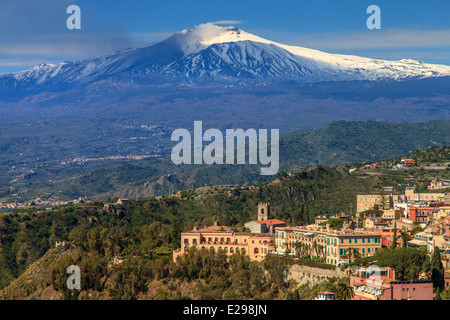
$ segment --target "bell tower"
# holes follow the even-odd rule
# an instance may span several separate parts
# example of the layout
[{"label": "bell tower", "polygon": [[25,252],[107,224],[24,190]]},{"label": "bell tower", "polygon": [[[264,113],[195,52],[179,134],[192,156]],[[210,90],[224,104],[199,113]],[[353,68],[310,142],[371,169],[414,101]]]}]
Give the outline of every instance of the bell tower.
[{"label": "bell tower", "polygon": [[258,216],[257,220],[260,221],[265,220],[269,220],[270,218],[270,204],[268,203],[258,203]]}]

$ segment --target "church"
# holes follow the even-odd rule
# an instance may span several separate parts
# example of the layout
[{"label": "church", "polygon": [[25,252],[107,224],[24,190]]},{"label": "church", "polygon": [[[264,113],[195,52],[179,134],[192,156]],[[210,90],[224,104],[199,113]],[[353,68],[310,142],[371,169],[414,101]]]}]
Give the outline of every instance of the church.
[{"label": "church", "polygon": [[286,227],[286,223],[280,220],[276,219],[270,219],[270,203],[258,203],[258,211],[257,220],[251,221],[244,224],[245,227],[249,229],[251,233],[265,233],[274,234],[274,228],[279,227]]}]

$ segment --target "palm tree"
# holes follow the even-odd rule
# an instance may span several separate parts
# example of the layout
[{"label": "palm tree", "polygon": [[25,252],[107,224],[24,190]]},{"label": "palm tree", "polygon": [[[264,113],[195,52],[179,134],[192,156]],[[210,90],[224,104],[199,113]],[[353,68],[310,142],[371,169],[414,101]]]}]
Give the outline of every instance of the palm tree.
[{"label": "palm tree", "polygon": [[346,249],[345,259],[346,257],[349,261],[350,264],[350,259],[353,257],[354,253],[354,249],[351,247],[350,247]]},{"label": "palm tree", "polygon": [[354,296],[354,290],[352,286],[350,284],[349,278],[347,277],[345,278],[341,278],[338,283],[336,287],[336,298],[339,300],[351,300]]},{"label": "palm tree", "polygon": [[312,251],[315,256],[318,256],[317,252],[318,246],[317,248],[317,243],[315,240],[312,245]]}]

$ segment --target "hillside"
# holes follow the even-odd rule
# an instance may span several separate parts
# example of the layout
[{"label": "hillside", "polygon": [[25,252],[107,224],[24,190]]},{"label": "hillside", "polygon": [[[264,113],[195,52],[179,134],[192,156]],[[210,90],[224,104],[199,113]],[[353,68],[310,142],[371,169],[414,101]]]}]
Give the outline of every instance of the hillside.
[{"label": "hillside", "polygon": [[431,163],[435,163],[450,162],[450,147],[446,146],[442,147],[435,146],[431,146],[424,150],[417,150],[410,155],[409,157],[415,160],[418,164]]},{"label": "hillside", "polygon": [[[211,187],[206,195],[200,195],[206,190],[187,190],[174,197],[166,197],[158,200],[153,198],[133,200],[129,206],[115,205],[114,209],[104,208],[104,204],[112,202],[106,200],[76,205],[67,205],[55,208],[51,212],[32,209],[3,214],[0,218],[0,268],[2,272],[0,284],[5,289],[13,279],[20,279],[19,283],[28,281],[26,277],[41,274],[33,271],[33,264],[40,259],[55,246],[56,241],[68,240],[74,241],[77,248],[83,249],[83,254],[72,259],[87,259],[86,264],[95,263],[100,274],[116,256],[132,257],[137,256],[147,257],[150,270],[170,258],[173,249],[179,247],[180,235],[181,230],[190,230],[195,225],[199,226],[212,225],[215,221],[238,228],[255,217],[258,201],[270,202],[273,217],[294,225],[308,223],[316,214],[325,213],[355,212],[356,204],[356,193],[376,192],[384,186],[391,186],[401,192],[405,186],[411,185],[410,172],[386,174],[389,171],[382,171],[378,174],[357,173],[349,174],[347,168],[318,166],[312,169],[303,170],[291,175],[280,175],[278,179],[265,183],[248,186]],[[23,293],[14,293],[20,286],[15,284],[1,294],[10,296],[23,295]],[[99,256],[91,255],[97,251]]]},{"label": "hillside", "polygon": [[[245,222],[255,219],[257,202],[270,202],[272,216],[293,225],[301,225],[312,221],[315,215],[325,213],[335,214],[340,213],[354,214],[356,206],[356,194],[361,193],[376,193],[384,187],[388,186],[401,193],[408,186],[421,187],[424,182],[437,174],[450,179],[450,170],[395,170],[383,168],[356,171],[350,174],[348,165],[327,167],[319,165],[311,169],[303,170],[290,174],[280,174],[276,180],[244,186],[236,185],[222,186],[185,190],[172,197],[133,199],[129,205],[114,204],[115,199],[60,206],[50,212],[37,209],[18,210],[0,215],[0,298],[5,299],[66,299],[77,298],[100,299],[149,299],[256,298],[282,299],[279,288],[274,286],[269,278],[260,279],[261,287],[246,291],[240,291],[232,285],[230,269],[222,269],[223,263],[219,261],[212,262],[218,269],[201,271],[200,265],[195,273],[191,262],[205,259],[222,259],[218,257],[193,257],[181,264],[172,264],[171,259],[172,250],[180,247],[180,232],[199,226],[211,225],[216,221],[240,231]],[[64,288],[65,266],[69,264],[77,264],[83,269],[83,296],[73,296]],[[271,270],[278,263],[262,265],[234,261],[242,270],[242,276],[250,272],[250,268]],[[423,155],[444,153],[447,147],[433,147],[423,151],[415,151]],[[75,246],[55,247],[55,242],[64,240],[72,241]],[[193,286],[189,281],[195,278],[201,280]]]},{"label": "hillside", "polygon": [[[174,165],[168,157],[157,158],[95,169],[84,174],[65,173],[51,177],[52,182],[48,183],[39,175],[29,177],[25,184],[16,184],[24,198],[61,196],[67,200],[79,197],[95,197],[99,199],[111,197],[127,197],[134,198],[167,195],[179,190],[226,184],[243,185],[268,181],[275,177],[260,176],[258,165],[221,166],[193,165]],[[319,163],[327,166],[390,159],[406,155],[433,145],[450,145],[450,121],[434,121],[419,123],[391,123],[371,121],[337,121],[316,130],[306,130],[282,135],[280,139],[280,173],[297,171],[303,168],[311,168]]]}]

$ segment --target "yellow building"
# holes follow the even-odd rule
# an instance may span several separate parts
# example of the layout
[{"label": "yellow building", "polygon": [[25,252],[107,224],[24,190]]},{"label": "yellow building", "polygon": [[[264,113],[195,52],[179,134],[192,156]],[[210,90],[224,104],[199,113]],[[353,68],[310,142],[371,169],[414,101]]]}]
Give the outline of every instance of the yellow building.
[{"label": "yellow building", "polygon": [[397,210],[391,209],[389,210],[382,210],[383,212],[381,217],[383,220],[398,219],[403,216],[403,210]]},{"label": "yellow building", "polygon": [[408,187],[405,191],[405,200],[408,202],[424,202],[441,201],[445,199],[445,193],[416,193],[414,188],[412,187]]},{"label": "yellow building", "polygon": [[392,197],[389,195],[357,195],[357,212],[361,212],[366,210],[370,210],[375,208],[376,204],[380,210],[385,209],[390,209],[392,206]]},{"label": "yellow building", "polygon": [[439,208],[439,212],[435,214],[435,218],[439,220],[444,218],[450,215],[450,206],[442,206],[440,207]]},{"label": "yellow building", "polygon": [[311,225],[306,227],[293,227],[277,228],[275,232],[275,242],[276,250],[281,253],[289,253],[300,256],[305,255],[309,257],[322,257],[326,263],[337,265],[348,263],[353,261],[357,258],[372,255],[381,248],[381,234],[379,233],[360,231],[354,231],[349,229],[340,231],[328,229],[314,228]]}]

